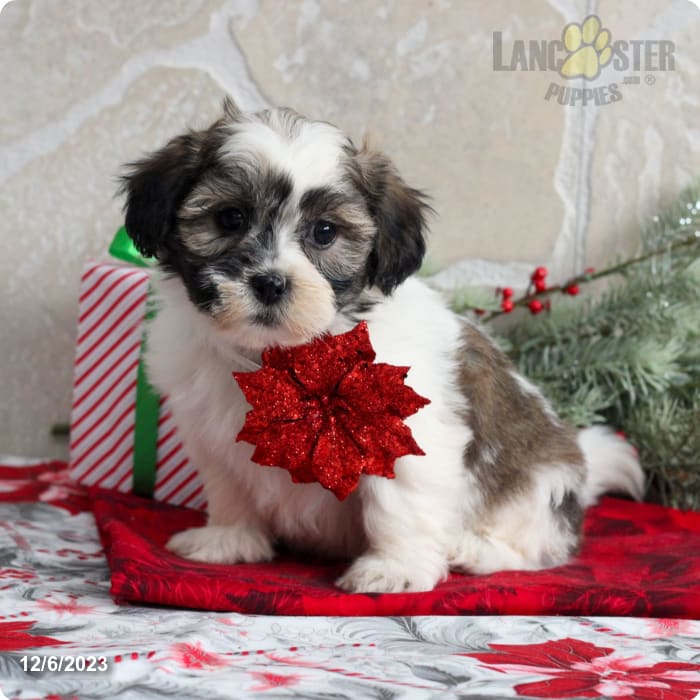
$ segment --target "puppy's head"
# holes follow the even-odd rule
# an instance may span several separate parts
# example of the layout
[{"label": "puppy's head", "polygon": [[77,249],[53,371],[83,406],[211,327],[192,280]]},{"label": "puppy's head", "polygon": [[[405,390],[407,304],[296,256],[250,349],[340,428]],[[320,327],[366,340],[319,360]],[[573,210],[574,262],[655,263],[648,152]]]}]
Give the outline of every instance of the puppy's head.
[{"label": "puppy's head", "polygon": [[223,117],[206,130],[187,133],[171,140],[165,147],[131,166],[123,179],[127,231],[142,254],[156,257],[167,272],[180,277],[192,302],[212,319],[217,328],[233,336],[239,345],[253,349],[302,343],[328,330],[337,313],[363,307],[363,297],[380,292],[387,295],[420,266],[425,250],[425,199],[421,193],[405,185],[388,158],[363,146],[360,150],[333,125],[309,120],[286,108],[243,114],[227,99]]}]

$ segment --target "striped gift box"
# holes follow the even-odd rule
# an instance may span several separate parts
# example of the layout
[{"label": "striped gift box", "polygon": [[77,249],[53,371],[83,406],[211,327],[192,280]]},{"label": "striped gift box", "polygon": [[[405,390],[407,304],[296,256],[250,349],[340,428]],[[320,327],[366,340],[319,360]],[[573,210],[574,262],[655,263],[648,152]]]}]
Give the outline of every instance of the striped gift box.
[{"label": "striped gift box", "polygon": [[[128,492],[133,491],[135,471],[151,472],[152,495],[158,500],[202,509],[205,505],[201,481],[185,455],[166,398],[152,398],[153,408],[158,414],[152,417],[152,436],[147,424],[137,431],[137,420],[143,420],[138,410],[140,393],[145,390],[139,378],[144,322],[150,278],[150,269],[111,263],[89,263],[81,279],[71,421],[70,466],[73,477],[81,483]],[[153,441],[151,464],[145,464],[136,439]]]}]

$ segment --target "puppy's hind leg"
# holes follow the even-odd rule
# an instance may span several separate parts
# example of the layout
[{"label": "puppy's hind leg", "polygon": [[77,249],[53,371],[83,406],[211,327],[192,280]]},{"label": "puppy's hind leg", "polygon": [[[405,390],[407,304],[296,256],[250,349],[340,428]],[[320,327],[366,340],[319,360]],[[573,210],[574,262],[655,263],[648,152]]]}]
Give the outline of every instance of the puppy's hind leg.
[{"label": "puppy's hind leg", "polygon": [[185,558],[208,563],[251,563],[271,560],[274,556],[273,547],[263,522],[254,509],[246,491],[238,482],[232,472],[224,467],[209,467],[200,470],[208,503],[208,524],[203,527],[190,528],[171,537],[166,546],[171,551]]},{"label": "puppy's hind leg", "polygon": [[539,475],[539,482],[532,485],[530,489],[513,497],[487,514],[479,525],[466,530],[449,556],[450,568],[474,574],[487,574],[503,570],[535,570],[564,564],[578,548],[583,510],[579,494],[580,484],[573,477],[570,485],[565,485],[566,473],[554,470],[549,479],[544,475]]}]

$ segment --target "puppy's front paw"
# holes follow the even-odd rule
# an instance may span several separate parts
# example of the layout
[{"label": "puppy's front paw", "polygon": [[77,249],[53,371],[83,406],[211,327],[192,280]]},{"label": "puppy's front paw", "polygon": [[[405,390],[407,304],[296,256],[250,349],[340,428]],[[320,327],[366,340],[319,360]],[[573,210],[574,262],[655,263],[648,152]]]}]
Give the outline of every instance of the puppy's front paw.
[{"label": "puppy's front paw", "polygon": [[223,526],[208,526],[188,529],[171,537],[166,546],[169,550],[182,557],[202,562],[231,564],[244,562],[249,563],[267,561],[273,559],[274,553],[270,540],[261,532],[255,529],[247,530],[239,527]]},{"label": "puppy's front paw", "polygon": [[367,554],[358,558],[343,575],[336,582],[337,586],[348,592],[360,593],[365,592],[390,593],[430,591],[446,574],[446,570],[435,570],[431,567],[412,566],[404,561],[390,559],[374,554]]}]

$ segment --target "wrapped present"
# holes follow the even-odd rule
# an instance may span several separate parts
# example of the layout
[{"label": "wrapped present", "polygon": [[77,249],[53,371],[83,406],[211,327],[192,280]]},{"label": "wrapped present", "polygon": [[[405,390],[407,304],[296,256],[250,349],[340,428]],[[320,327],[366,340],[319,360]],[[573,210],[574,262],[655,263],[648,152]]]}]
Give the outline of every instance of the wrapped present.
[{"label": "wrapped present", "polygon": [[112,255],[124,262],[92,262],[87,264],[81,278],[70,434],[70,465],[72,477],[81,483],[154,498],[158,500],[202,509],[205,504],[201,481],[185,454],[165,396],[159,397],[148,383],[143,362],[143,354],[146,340],[144,330],[151,273],[150,265],[134,248],[124,229],[120,229],[110,249]]}]

